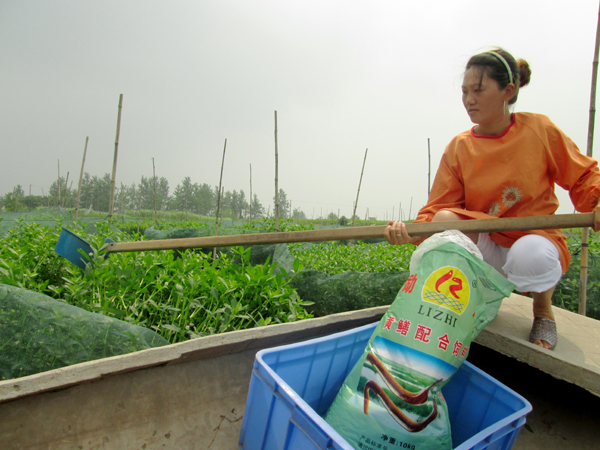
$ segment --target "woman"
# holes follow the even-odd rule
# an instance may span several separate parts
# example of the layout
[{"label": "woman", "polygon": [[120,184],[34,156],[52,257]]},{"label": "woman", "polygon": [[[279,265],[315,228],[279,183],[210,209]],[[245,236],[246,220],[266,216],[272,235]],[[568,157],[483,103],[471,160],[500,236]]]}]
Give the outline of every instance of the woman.
[{"label": "woman", "polygon": [[[426,206],[421,209],[415,222],[441,221],[554,214],[559,204],[553,190],[555,183],[568,191],[578,212],[596,212],[594,231],[600,229],[600,174],[596,161],[581,154],[575,144],[545,116],[531,113],[510,113],[509,106],[516,102],[520,88],[529,83],[531,73],[528,63],[523,60],[517,61],[503,48],[473,56],[467,63],[462,86],[462,101],[475,127],[456,136],[445,149]],[[468,236],[477,244],[486,261],[516,285],[519,292],[530,292],[533,297],[534,321],[529,340],[533,343],[548,349],[555,349],[557,337],[551,299],[556,285],[569,266],[570,256],[562,230],[540,230],[525,232],[501,232]],[[410,237],[403,222],[389,222],[384,234],[390,244],[420,243],[422,238]]]}]

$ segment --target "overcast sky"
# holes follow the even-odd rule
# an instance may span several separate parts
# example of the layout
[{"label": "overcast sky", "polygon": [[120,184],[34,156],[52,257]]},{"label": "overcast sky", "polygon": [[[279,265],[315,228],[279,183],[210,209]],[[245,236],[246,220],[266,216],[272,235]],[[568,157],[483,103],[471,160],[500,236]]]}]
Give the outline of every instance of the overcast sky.
[{"label": "overcast sky", "polygon": [[[252,164],[252,189],[267,209],[274,194],[274,110],[278,119],[279,184],[292,202],[310,217],[333,212],[351,216],[365,152],[368,148],[357,213],[391,219],[401,203],[405,219],[412,199],[412,216],[427,200],[427,139],[431,142],[432,179],[446,145],[453,136],[473,126],[461,103],[461,81],[467,58],[491,46],[500,46],[532,65],[531,84],[521,91],[515,110],[546,114],[586,152],[592,66],[599,0],[522,0],[517,3],[475,0],[367,1],[217,0],[153,1],[0,0],[0,196],[21,183],[26,193],[42,194],[57,177],[57,160],[76,190],[86,136],[89,140],[85,171],[98,176],[112,171],[119,94],[124,94],[116,185],[138,183],[142,176],[151,176],[154,156],[157,176],[168,178],[171,192],[187,175],[195,182],[218,186],[224,142],[227,138],[223,185],[226,190],[249,190]],[[573,212],[567,193],[560,190],[561,213]]]}]

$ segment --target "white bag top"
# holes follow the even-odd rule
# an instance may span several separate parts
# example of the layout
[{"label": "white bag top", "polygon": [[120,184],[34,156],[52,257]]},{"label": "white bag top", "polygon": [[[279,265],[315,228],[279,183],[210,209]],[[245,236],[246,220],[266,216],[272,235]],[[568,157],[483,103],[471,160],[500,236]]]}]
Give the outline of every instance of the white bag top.
[{"label": "white bag top", "polygon": [[410,263],[410,272],[411,274],[415,273],[419,265],[424,254],[440,246],[449,242],[455,243],[461,246],[478,258],[483,260],[483,256],[475,243],[463,233],[457,230],[448,230],[443,232],[432,235],[419,245],[417,249],[412,255]]}]

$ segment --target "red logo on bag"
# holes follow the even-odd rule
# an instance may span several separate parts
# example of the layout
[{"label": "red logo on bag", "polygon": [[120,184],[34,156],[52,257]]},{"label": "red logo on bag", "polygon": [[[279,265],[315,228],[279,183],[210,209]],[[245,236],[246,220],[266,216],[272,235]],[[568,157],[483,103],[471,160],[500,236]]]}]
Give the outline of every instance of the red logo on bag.
[{"label": "red logo on bag", "polygon": [[462,314],[468,304],[470,296],[470,292],[469,283],[464,273],[459,269],[455,267],[450,267],[446,266],[434,271],[428,278],[425,283],[423,288],[422,297],[423,301],[430,302],[448,309],[458,314]]}]

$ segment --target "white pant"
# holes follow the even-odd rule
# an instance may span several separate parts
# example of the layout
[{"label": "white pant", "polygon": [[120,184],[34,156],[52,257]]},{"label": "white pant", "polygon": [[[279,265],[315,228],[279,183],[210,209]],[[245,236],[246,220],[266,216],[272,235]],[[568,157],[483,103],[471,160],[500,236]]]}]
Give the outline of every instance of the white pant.
[{"label": "white pant", "polygon": [[481,233],[477,245],[482,254],[485,261],[497,270],[511,282],[516,285],[519,292],[544,292],[556,285],[562,276],[562,268],[560,263],[558,250],[554,244],[546,238],[535,234],[527,235],[517,240],[511,248],[502,247],[495,243],[487,233]]}]

